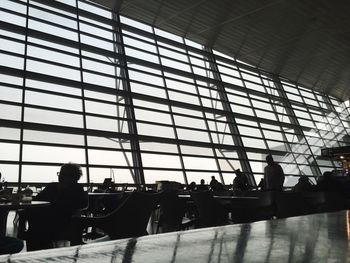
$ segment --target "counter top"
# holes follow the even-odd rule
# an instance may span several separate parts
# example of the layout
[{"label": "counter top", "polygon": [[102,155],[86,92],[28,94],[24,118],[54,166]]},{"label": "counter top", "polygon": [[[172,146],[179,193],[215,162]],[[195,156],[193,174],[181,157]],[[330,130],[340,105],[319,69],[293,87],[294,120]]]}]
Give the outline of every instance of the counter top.
[{"label": "counter top", "polygon": [[100,263],[109,262],[141,262],[145,263],[184,262],[274,262],[350,262],[350,211],[340,211],[340,212],[317,214],[243,224],[232,225],[220,227],[208,228],[163,234],[153,235],[137,238],[101,242],[80,246],[0,256],[0,262],[29,262],[33,263],[42,262],[96,262]]}]

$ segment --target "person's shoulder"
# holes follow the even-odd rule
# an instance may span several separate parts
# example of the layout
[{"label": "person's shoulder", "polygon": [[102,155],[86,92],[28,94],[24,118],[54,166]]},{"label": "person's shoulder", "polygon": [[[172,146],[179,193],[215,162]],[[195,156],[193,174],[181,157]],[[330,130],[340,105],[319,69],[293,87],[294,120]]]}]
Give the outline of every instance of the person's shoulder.
[{"label": "person's shoulder", "polygon": [[81,184],[77,183],[75,184],[74,184],[73,188],[77,190],[78,191],[84,191],[84,188]]},{"label": "person's shoulder", "polygon": [[83,189],[83,186],[81,184],[77,183],[71,183],[73,184],[68,184],[67,187],[73,189]]},{"label": "person's shoulder", "polygon": [[51,189],[49,190],[53,189],[57,189],[59,187],[59,183],[55,182],[51,182],[53,183],[50,183],[45,186],[45,189]]}]

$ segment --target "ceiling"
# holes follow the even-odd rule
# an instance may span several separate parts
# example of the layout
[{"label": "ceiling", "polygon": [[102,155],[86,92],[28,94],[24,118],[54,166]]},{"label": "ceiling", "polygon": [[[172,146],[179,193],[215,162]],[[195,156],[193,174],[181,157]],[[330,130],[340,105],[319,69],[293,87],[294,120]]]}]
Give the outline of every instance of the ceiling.
[{"label": "ceiling", "polygon": [[145,22],[167,31],[187,38],[234,57],[242,61],[258,67],[263,70],[274,73],[313,89],[325,92],[343,100],[348,100],[350,96],[350,91],[348,87],[350,80],[350,1],[346,0],[219,0],[99,0],[93,0],[122,14]]}]

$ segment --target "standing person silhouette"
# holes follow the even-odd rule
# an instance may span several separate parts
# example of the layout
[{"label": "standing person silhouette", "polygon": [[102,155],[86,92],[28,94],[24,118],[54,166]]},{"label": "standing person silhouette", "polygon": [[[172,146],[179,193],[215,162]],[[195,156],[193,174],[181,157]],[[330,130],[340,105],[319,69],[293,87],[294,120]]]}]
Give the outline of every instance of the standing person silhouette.
[{"label": "standing person silhouette", "polygon": [[200,180],[200,185],[197,186],[196,190],[199,191],[205,191],[209,190],[209,188],[206,184],[205,186],[205,180],[203,179]]},{"label": "standing person silhouette", "polygon": [[282,167],[277,163],[273,160],[273,158],[271,154],[270,154],[266,156],[266,158],[267,166],[265,166],[264,171],[264,182],[265,186],[264,189],[267,190],[282,191],[285,177]]},{"label": "standing person silhouette", "polygon": [[218,186],[218,182],[219,183],[216,179],[215,176],[211,176],[211,180],[209,184],[212,191],[213,191],[217,190]]}]

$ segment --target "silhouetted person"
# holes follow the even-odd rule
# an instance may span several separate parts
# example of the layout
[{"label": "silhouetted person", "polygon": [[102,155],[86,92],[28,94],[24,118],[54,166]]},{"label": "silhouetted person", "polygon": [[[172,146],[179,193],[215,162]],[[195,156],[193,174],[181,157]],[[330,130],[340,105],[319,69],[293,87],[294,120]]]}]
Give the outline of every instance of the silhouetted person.
[{"label": "silhouetted person", "polygon": [[205,191],[209,190],[209,188],[206,184],[205,186],[205,182],[203,178],[202,180],[201,178],[200,185],[197,186],[196,190],[199,191]]},{"label": "silhouetted person", "polygon": [[324,172],[322,177],[320,177],[317,181],[317,189],[321,191],[339,191],[341,187],[340,182],[337,182],[335,178],[334,179],[333,174],[331,171],[327,171],[325,172]]},{"label": "silhouetted person", "polygon": [[310,182],[309,178],[305,175],[302,175],[299,179],[297,184],[293,187],[293,191],[298,192],[311,191],[313,190],[313,186]]},{"label": "silhouetted person", "polygon": [[0,239],[0,255],[5,254],[12,254],[20,252],[23,248],[24,246],[24,242],[21,240],[13,237],[1,236]]},{"label": "silhouetted person", "polygon": [[285,177],[282,167],[277,163],[274,161],[272,155],[268,154],[266,157],[267,166],[264,169],[264,182],[265,186],[264,189],[267,190],[271,190],[282,191]]},{"label": "silhouetted person", "polygon": [[215,176],[212,176],[211,179],[210,183],[209,183],[211,190],[216,191],[217,187],[219,182],[216,180]]},{"label": "silhouetted person", "polygon": [[261,178],[261,179],[258,185],[257,186],[259,189],[264,190],[265,189],[265,185],[264,178]]},{"label": "silhouetted person", "polygon": [[53,240],[62,240],[62,234],[68,231],[68,229],[72,215],[81,209],[86,207],[88,203],[88,198],[82,186],[78,182],[82,174],[81,168],[78,164],[72,163],[67,163],[62,166],[58,175],[58,183],[49,183],[35,198],[35,200],[44,201],[48,201],[52,204],[48,208],[37,210],[32,209],[28,211],[29,228],[27,234],[27,250],[33,250],[45,248],[51,248]]},{"label": "silhouetted person", "polygon": [[191,182],[187,187],[187,190],[190,191],[195,191],[197,187],[195,182]]},{"label": "silhouetted person", "polygon": [[235,169],[236,176],[233,181],[233,191],[240,192],[242,192],[248,190],[250,188],[247,177],[239,170],[241,169],[237,169],[236,171]]},{"label": "silhouetted person", "polygon": [[214,191],[218,191],[216,192],[221,191],[226,191],[224,185],[222,183],[218,182],[217,181],[216,188],[215,186]]}]

